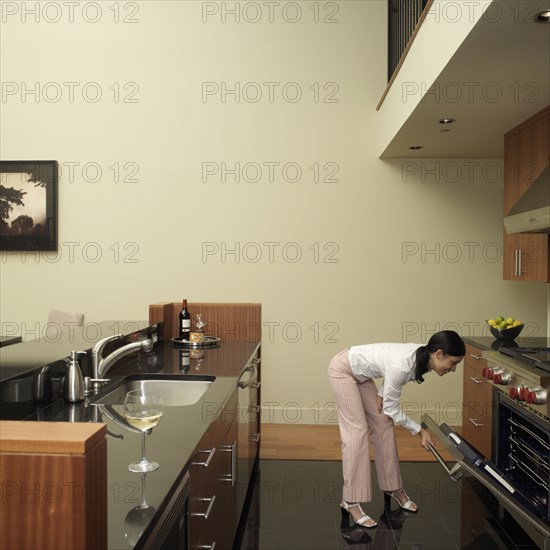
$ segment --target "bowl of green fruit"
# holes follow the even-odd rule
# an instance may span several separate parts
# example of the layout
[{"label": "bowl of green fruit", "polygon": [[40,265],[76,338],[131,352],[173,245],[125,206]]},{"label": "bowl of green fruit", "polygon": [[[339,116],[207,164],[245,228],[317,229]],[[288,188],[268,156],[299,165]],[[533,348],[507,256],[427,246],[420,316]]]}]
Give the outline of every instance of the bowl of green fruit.
[{"label": "bowl of green fruit", "polygon": [[487,320],[491,334],[496,338],[500,340],[513,340],[520,334],[524,326],[522,322],[512,317],[506,317],[500,316],[493,319]]}]

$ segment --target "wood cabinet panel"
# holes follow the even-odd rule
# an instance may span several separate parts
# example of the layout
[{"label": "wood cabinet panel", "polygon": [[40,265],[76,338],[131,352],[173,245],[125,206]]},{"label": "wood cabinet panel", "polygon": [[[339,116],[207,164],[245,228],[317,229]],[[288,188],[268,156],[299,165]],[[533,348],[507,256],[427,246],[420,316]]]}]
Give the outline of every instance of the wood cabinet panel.
[{"label": "wood cabinet panel", "polygon": [[[188,308],[192,321],[196,313],[203,313],[207,323],[205,330],[207,335],[219,337],[223,341],[236,341],[255,342],[261,340],[261,304],[247,303],[198,303],[188,302]],[[149,319],[152,324],[164,321],[164,338],[169,339],[178,336],[178,316],[182,306],[181,302],[151,304],[149,308]]]},{"label": "wood cabinet panel", "polygon": [[492,453],[492,387],[483,376],[483,368],[487,367],[487,362],[481,356],[481,350],[468,344],[466,348],[467,352],[464,361],[463,396],[463,421],[462,434],[464,438],[484,455],[490,459]]},{"label": "wood cabinet panel", "polygon": [[[504,215],[506,215],[550,163],[550,105],[506,134],[504,138]],[[525,233],[509,234],[504,230],[503,243],[503,276],[504,280],[550,282],[550,236],[546,234],[529,234]]]},{"label": "wood cabinet panel", "polygon": [[[2,450],[0,454],[0,482],[3,488],[3,500],[0,509],[0,548],[5,550],[51,548],[72,550],[106,548],[107,544],[107,447],[105,439],[106,427],[101,424],[69,424],[6,422],[0,431]],[[79,431],[88,435],[79,441],[75,434]],[[58,441],[60,452],[51,451]],[[8,435],[16,430],[19,434],[13,439]],[[40,449],[41,440],[45,451]]]},{"label": "wood cabinet panel", "polygon": [[227,448],[233,446],[236,436],[237,390],[236,389],[222,409],[219,417],[212,423],[200,442],[190,468],[189,537],[191,548],[209,548],[215,543],[217,548],[231,548],[237,525],[236,508],[236,487],[230,483],[235,474],[233,463],[235,451]]},{"label": "wood cabinet panel", "polygon": [[505,135],[504,180],[504,214],[506,215],[517,201],[540,175],[549,162],[550,152],[550,107],[547,107]]},{"label": "wood cabinet panel", "polygon": [[507,280],[545,282],[550,282],[550,240],[547,234],[529,234],[525,233],[509,234],[504,229],[503,238],[503,278]]}]

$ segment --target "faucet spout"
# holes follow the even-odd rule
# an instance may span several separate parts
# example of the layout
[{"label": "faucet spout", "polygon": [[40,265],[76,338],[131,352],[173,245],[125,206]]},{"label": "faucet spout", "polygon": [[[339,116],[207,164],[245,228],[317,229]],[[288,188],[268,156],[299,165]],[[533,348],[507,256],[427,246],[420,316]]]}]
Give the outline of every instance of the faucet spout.
[{"label": "faucet spout", "polygon": [[152,340],[148,338],[145,338],[137,342],[132,342],[115,350],[108,356],[100,360],[97,371],[97,378],[102,379],[109,369],[114,365],[116,361],[134,351],[139,350],[147,352],[153,350],[153,344]]},{"label": "faucet spout", "polygon": [[117,334],[115,335],[109,336],[97,342],[92,349],[93,378],[96,379],[100,378],[99,373],[99,366],[102,360],[103,351],[106,345],[110,342],[121,338],[123,334]]}]

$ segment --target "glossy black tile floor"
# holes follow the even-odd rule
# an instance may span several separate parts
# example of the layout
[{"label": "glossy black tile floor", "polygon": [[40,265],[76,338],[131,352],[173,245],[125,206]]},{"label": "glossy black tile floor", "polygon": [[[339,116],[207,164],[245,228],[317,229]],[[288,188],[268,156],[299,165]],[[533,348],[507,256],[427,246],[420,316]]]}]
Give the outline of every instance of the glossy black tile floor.
[{"label": "glossy black tile floor", "polygon": [[[378,526],[373,529],[352,528],[342,518],[339,506],[342,485],[340,461],[260,461],[256,483],[250,499],[250,508],[246,524],[239,527],[238,538],[234,550],[332,550],[348,549],[363,550],[483,550],[504,549],[533,550],[537,547],[508,514],[500,511],[496,499],[472,478],[464,477],[457,482],[451,480],[438,463],[402,463],[402,472],[405,488],[420,509],[417,514],[399,510],[387,516],[383,510],[383,495],[378,490],[374,501],[364,506],[365,512],[378,521]],[[376,474],[373,467],[373,482],[377,488]]]}]

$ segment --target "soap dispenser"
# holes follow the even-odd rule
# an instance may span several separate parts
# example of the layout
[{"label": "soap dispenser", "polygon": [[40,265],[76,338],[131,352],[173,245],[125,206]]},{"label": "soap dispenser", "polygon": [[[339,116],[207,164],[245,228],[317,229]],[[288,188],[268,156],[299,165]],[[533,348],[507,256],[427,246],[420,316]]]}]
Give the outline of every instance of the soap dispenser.
[{"label": "soap dispenser", "polygon": [[73,403],[81,401],[84,399],[84,382],[78,359],[78,355],[85,355],[87,352],[79,351],[72,351],[68,365],[67,376],[66,374],[63,391],[65,401]]}]

